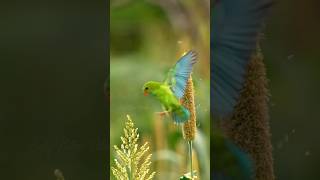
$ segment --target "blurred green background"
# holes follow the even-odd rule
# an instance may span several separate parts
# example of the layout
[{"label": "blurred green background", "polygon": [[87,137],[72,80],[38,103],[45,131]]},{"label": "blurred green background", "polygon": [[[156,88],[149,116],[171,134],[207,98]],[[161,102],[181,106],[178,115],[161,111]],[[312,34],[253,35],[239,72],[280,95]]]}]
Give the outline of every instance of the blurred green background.
[{"label": "blurred green background", "polygon": [[[180,127],[174,126],[170,118],[159,120],[155,119],[154,112],[162,111],[160,103],[150,97],[143,97],[142,87],[145,82],[150,80],[163,81],[168,71],[176,62],[183,52],[193,49],[197,51],[199,60],[194,68],[193,75],[198,126],[197,136],[194,146],[196,158],[194,167],[199,171],[201,179],[209,179],[209,147],[210,139],[209,103],[210,99],[209,86],[210,79],[209,74],[209,31],[210,24],[209,1],[197,1],[189,0],[183,1],[151,0],[111,0],[110,29],[110,121],[111,126],[110,131],[110,159],[115,159],[115,154],[112,146],[121,144],[120,137],[123,133],[123,129],[127,113],[131,116],[141,136],[142,141],[149,140],[151,151],[153,155],[153,165],[152,170],[156,172],[156,179],[176,179],[189,171],[187,161],[187,142],[183,139]],[[113,160],[109,164],[114,165]]]},{"label": "blurred green background", "polygon": [[267,74],[270,80],[271,99],[270,104],[270,122],[272,134],[272,141],[274,148],[273,152],[275,161],[275,171],[277,179],[283,179],[298,180],[305,179],[312,180],[319,179],[320,173],[318,166],[320,159],[320,146],[319,139],[320,117],[320,70],[319,72],[320,62],[319,46],[320,38],[320,25],[319,21],[320,13],[319,8],[320,2],[315,0],[304,1],[294,0],[275,1],[272,13],[266,24],[265,37],[262,44],[265,60],[267,67]]}]

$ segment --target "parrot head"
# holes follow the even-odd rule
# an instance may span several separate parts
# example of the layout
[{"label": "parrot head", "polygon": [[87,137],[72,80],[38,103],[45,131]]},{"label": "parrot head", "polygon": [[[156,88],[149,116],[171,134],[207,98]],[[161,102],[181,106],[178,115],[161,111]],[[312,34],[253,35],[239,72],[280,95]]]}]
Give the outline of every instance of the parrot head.
[{"label": "parrot head", "polygon": [[158,87],[159,89],[160,83],[158,82],[150,81],[146,83],[143,85],[143,91],[145,96],[148,96],[149,94],[153,94],[153,91],[157,89]]}]

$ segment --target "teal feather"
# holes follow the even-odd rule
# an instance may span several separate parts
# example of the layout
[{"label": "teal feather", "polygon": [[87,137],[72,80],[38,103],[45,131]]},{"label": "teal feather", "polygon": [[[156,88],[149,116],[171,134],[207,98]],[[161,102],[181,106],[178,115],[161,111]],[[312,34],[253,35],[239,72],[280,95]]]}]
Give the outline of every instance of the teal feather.
[{"label": "teal feather", "polygon": [[173,111],[172,112],[172,118],[174,121],[174,122],[178,124],[186,122],[190,117],[190,113],[184,106],[180,106],[179,108]]},{"label": "teal feather", "polygon": [[248,154],[242,151],[241,149],[228,139],[218,132],[214,132],[211,136],[212,161],[213,166],[212,167],[213,170],[211,175],[212,179],[223,180],[253,180],[254,174],[254,169],[253,162]]}]

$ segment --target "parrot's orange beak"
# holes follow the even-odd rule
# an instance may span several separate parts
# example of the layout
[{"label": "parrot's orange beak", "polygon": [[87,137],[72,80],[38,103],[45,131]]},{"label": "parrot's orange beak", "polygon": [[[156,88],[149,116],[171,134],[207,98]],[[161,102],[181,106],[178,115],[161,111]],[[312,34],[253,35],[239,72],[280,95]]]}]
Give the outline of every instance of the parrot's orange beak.
[{"label": "parrot's orange beak", "polygon": [[148,96],[148,92],[146,91],[144,91],[144,96]]}]

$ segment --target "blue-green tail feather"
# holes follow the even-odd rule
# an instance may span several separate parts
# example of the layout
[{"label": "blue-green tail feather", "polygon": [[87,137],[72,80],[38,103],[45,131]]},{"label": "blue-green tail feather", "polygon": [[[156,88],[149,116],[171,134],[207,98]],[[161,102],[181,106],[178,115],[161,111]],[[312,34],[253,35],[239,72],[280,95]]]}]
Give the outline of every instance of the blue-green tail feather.
[{"label": "blue-green tail feather", "polygon": [[172,112],[172,117],[175,123],[183,123],[187,121],[190,117],[190,112],[185,107],[181,106],[179,108],[173,111]]}]

